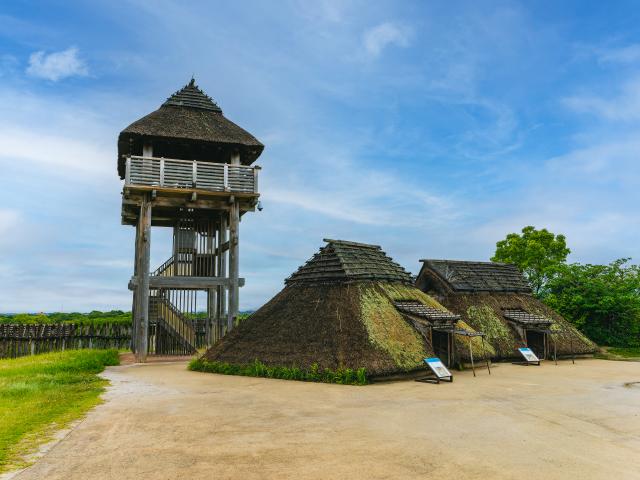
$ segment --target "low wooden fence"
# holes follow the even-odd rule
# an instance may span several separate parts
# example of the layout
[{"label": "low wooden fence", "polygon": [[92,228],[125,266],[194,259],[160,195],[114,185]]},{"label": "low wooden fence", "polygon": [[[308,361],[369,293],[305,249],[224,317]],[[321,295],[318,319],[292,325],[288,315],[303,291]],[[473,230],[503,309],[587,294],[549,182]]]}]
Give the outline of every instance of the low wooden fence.
[{"label": "low wooden fence", "polygon": [[87,348],[104,349],[108,348],[125,349],[130,347],[132,326],[119,324],[88,325],[68,324],[45,324],[33,325],[11,324],[0,324],[0,358],[10,358],[68,349],[78,349]]}]

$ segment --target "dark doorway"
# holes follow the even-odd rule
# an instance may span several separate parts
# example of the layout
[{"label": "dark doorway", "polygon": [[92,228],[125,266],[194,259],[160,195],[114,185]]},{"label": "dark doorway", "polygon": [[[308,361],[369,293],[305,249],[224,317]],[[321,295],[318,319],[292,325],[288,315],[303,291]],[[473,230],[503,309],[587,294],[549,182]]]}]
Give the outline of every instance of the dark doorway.
[{"label": "dark doorway", "polygon": [[433,329],[432,332],[432,340],[434,353],[436,357],[440,358],[445,366],[450,367],[451,360],[450,355],[450,333]]},{"label": "dark doorway", "polygon": [[526,335],[527,347],[531,348],[538,358],[543,359],[545,358],[545,333],[539,331],[531,330],[526,330]]}]

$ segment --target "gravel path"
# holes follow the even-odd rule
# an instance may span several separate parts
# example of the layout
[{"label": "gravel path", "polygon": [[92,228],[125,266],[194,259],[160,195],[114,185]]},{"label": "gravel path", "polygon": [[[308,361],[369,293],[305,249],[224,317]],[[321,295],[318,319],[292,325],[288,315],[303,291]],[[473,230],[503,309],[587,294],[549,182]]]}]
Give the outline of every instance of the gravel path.
[{"label": "gravel path", "polygon": [[354,387],[215,375],[185,371],[185,361],[111,367],[104,373],[112,382],[104,404],[97,407],[35,465],[14,477],[19,480],[38,479],[389,479],[601,479],[640,479],[640,382],[640,363],[580,360],[574,365],[564,360],[557,366],[547,361],[541,368],[500,364],[492,372],[480,371],[476,379],[468,372],[457,374],[453,384],[433,385],[409,381]]}]

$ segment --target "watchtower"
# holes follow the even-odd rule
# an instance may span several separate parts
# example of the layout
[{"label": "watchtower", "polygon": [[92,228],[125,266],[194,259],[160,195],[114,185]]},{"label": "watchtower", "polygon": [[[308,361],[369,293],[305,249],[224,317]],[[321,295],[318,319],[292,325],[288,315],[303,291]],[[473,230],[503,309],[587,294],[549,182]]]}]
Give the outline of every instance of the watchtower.
[{"label": "watchtower", "polygon": [[[245,282],[239,275],[239,226],[242,215],[258,207],[258,174],[260,167],[252,165],[265,148],[256,138],[226,118],[218,105],[199,88],[192,79],[189,84],[169,97],[158,109],[133,123],[121,132],[118,139],[118,172],[124,183],[122,194],[122,224],[136,227],[134,274],[128,286],[133,292],[133,324],[132,347],[138,362],[144,362],[148,353],[167,354],[193,353],[196,348],[214,343],[234,327],[239,310],[239,289]],[[172,249],[166,261],[154,270],[150,270],[150,248],[152,227],[172,228]]]}]

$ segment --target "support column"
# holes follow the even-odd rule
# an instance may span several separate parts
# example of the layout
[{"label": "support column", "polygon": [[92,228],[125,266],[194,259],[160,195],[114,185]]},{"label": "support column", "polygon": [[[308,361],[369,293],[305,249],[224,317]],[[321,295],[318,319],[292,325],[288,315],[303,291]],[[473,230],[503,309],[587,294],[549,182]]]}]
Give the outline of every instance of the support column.
[{"label": "support column", "polygon": [[[138,313],[139,311],[137,304],[138,300],[137,292],[139,287],[133,288],[132,315],[132,323],[130,347],[132,352],[135,353],[137,345],[136,338]],[[134,250],[134,269],[133,276],[137,278],[139,266],[140,236],[141,238],[140,229],[140,221],[138,221],[136,228]]]},{"label": "support column", "polygon": [[142,363],[146,362],[148,347],[149,305],[149,286],[151,217],[152,210],[150,201],[146,196],[142,203],[138,223],[139,235],[138,250],[137,255],[138,259],[136,296],[137,302],[135,328],[135,335],[136,343],[135,352],[136,362]]},{"label": "support column", "polygon": [[[229,277],[230,281],[229,296],[229,305],[227,321],[227,332],[231,331],[238,315],[239,305],[239,233],[240,211],[238,199],[232,197],[230,200],[231,206],[229,213]],[[240,166],[240,151],[235,151],[231,153],[230,162],[231,166]]]},{"label": "support column", "polygon": [[238,315],[239,305],[239,231],[240,211],[238,201],[234,199],[229,214],[230,220],[229,261],[229,277],[230,281],[229,300],[229,309],[227,323],[227,331],[231,331],[234,327],[234,323]]},{"label": "support column", "polygon": [[[227,251],[222,251],[222,246],[228,241],[227,220],[227,216],[223,213],[220,218],[219,233],[219,243],[218,272],[218,276],[227,278],[227,263],[226,259]],[[226,295],[227,291],[226,286],[218,286],[218,313],[217,317],[218,321],[218,339],[223,336],[223,319],[225,319],[227,315]]]}]

